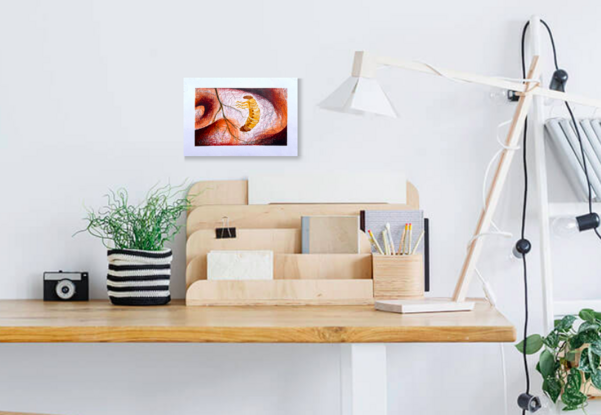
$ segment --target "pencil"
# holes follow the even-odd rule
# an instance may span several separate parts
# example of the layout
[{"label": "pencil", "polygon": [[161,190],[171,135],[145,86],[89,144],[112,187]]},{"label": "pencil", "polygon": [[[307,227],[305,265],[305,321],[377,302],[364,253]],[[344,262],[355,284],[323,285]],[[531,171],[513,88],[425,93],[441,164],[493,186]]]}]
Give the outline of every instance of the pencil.
[{"label": "pencil", "polygon": [[407,248],[406,253],[408,256],[411,252],[412,234],[412,225],[410,222],[408,230],[407,243]]},{"label": "pencil", "polygon": [[412,255],[415,254],[424,236],[425,232],[424,233],[423,229],[419,236],[417,241],[411,253]]},{"label": "pencil", "polygon": [[382,231],[382,237],[384,244],[384,248],[386,255],[390,255],[391,254],[391,250],[389,240],[388,233],[386,229]]},{"label": "pencil", "polygon": [[403,231],[399,245],[399,248],[397,254],[402,255],[404,254],[404,246],[406,234],[408,226],[408,224],[406,223]]},{"label": "pencil", "polygon": [[370,237],[372,242],[375,246],[379,252],[380,254],[384,255],[384,253],[382,249],[377,241],[374,236],[371,230],[368,230],[368,234]]},{"label": "pencil", "polygon": [[392,233],[390,223],[386,223],[386,228],[389,240],[390,248],[390,255],[394,255],[394,242],[392,237]]}]

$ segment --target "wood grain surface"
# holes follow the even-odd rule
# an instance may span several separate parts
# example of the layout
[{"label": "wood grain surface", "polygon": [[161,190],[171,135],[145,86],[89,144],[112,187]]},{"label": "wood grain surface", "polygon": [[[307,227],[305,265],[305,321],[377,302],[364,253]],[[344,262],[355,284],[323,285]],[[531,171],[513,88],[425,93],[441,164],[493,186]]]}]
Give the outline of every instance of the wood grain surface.
[{"label": "wood grain surface", "polygon": [[374,301],[373,290],[373,283],[371,279],[341,279],[333,280],[323,279],[319,280],[315,279],[280,279],[278,280],[239,280],[235,281],[215,280],[197,281],[189,287],[186,293],[186,305],[191,306],[263,306],[267,305],[276,306],[340,305],[372,305]]},{"label": "wood grain surface", "polygon": [[372,279],[372,254],[367,254],[276,254],[274,262],[274,279],[331,279],[335,280],[344,279]]},{"label": "wood grain surface", "polygon": [[[372,254],[274,254],[274,279],[372,279]],[[190,282],[188,286],[199,280],[207,280],[207,263],[206,256],[197,256],[186,267],[186,280]]]},{"label": "wood grain surface", "polygon": [[403,315],[376,311],[372,306],[242,307],[186,307],[182,301],[173,301],[169,306],[147,307],[112,306],[108,301],[74,302],[45,302],[38,300],[0,300],[0,342],[161,342],[298,343],[426,342],[514,342],[516,337],[515,329],[504,316],[484,301],[478,300],[474,311],[464,312]]},{"label": "wood grain surface", "polygon": [[420,298],[424,298],[424,264],[422,254],[406,255],[379,255],[375,254],[373,258],[374,297],[377,299],[397,299]]},{"label": "wood grain surface", "polygon": [[222,181],[203,181],[193,184],[188,191],[188,196],[192,206],[190,210],[192,210],[199,206],[212,205],[248,205],[248,182],[245,180],[224,180]]},{"label": "wood grain surface", "polygon": [[236,238],[229,238],[217,239],[215,230],[205,230],[197,231],[188,238],[186,246],[186,263],[188,264],[195,258],[199,256],[206,256],[211,251],[254,250],[270,250],[276,253],[301,253],[301,233],[299,229],[237,229],[236,234]]},{"label": "wood grain surface", "polygon": [[199,206],[188,214],[186,229],[188,237],[198,230],[206,229],[211,230],[220,227],[224,216],[228,216],[230,226],[240,229],[301,229],[301,216],[330,215],[360,215],[360,210],[399,210],[418,209],[418,207],[406,204],[274,204],[272,205],[217,205]]}]

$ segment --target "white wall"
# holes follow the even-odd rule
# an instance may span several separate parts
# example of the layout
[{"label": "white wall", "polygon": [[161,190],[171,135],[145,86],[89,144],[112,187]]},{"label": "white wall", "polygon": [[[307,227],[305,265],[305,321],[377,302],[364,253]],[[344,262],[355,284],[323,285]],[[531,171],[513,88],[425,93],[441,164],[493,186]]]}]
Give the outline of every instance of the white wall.
[{"label": "white wall", "polygon": [[[569,90],[601,97],[598,75],[601,59],[595,52],[601,31],[598,1],[584,1],[566,9],[560,0],[446,1],[239,1],[39,1],[0,2],[0,233],[0,298],[40,298],[42,270],[87,269],[92,273],[92,296],[104,299],[105,253],[100,243],[87,236],[70,237],[82,225],[83,203],[97,207],[106,189],[125,185],[137,197],[158,180],[238,179],[257,173],[324,171],[345,168],[368,169],[372,162],[403,168],[420,190],[422,205],[432,220],[432,283],[435,295],[450,295],[479,209],[482,174],[490,156],[496,151],[495,125],[511,117],[512,106],[498,106],[488,99],[489,90],[409,72],[382,69],[380,79],[402,117],[398,119],[352,117],[320,110],[315,105],[349,74],[353,50],[367,50],[485,74],[520,77],[519,42],[522,24],[536,12],[554,28],[561,66],[570,71]],[[339,410],[338,348],[334,345],[0,345],[0,410],[29,411],[87,415],[116,414],[334,414]],[[184,77],[300,77],[300,157],[291,159],[241,158],[184,158],[182,140],[182,81]],[[389,346],[389,405],[392,413],[502,414],[503,403],[499,346],[494,344],[440,345],[404,344]],[[497,291],[500,307],[515,324],[522,324],[522,292],[520,264],[507,261],[511,241],[490,239],[479,267]],[[507,229],[518,232],[521,171],[515,164],[496,221]],[[530,261],[533,331],[541,329],[539,268],[536,247]],[[507,345],[510,409],[524,384],[518,353]],[[556,256],[556,262],[564,272],[591,278],[596,274],[576,256]],[[184,238],[176,239],[174,294],[183,297]],[[552,199],[572,197],[559,172],[553,172]],[[581,237],[589,252],[597,252],[592,238]],[[536,245],[535,220],[528,229]],[[551,68],[551,56],[544,57],[547,73]]]}]

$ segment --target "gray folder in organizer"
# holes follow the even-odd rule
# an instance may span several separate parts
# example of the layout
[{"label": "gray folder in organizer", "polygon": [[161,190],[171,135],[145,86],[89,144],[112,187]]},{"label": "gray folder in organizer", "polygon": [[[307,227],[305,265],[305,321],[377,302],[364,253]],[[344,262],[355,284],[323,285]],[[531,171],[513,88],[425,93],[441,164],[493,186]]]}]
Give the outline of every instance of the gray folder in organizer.
[{"label": "gray folder in organizer", "polygon": [[[361,228],[366,232],[370,229],[380,245],[384,247],[382,233],[386,228],[386,224],[389,223],[391,228],[392,238],[395,245],[395,251],[398,250],[401,237],[406,223],[412,223],[412,241],[411,246],[414,246],[420,234],[424,228],[424,216],[422,210],[395,210],[391,211],[377,210],[365,210],[361,217]],[[418,252],[424,253],[424,245],[423,241],[418,248]],[[375,252],[375,248],[372,246],[372,252]]]}]

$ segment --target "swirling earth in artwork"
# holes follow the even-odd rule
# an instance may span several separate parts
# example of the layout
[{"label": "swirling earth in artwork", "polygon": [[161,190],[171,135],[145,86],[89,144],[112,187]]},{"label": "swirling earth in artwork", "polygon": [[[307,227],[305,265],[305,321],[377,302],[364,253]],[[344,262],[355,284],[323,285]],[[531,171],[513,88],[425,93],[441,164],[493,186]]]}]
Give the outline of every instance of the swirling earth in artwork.
[{"label": "swirling earth in artwork", "polygon": [[242,89],[220,88],[197,88],[195,102],[195,146],[277,145],[282,146],[287,146],[287,88],[256,88]]}]

